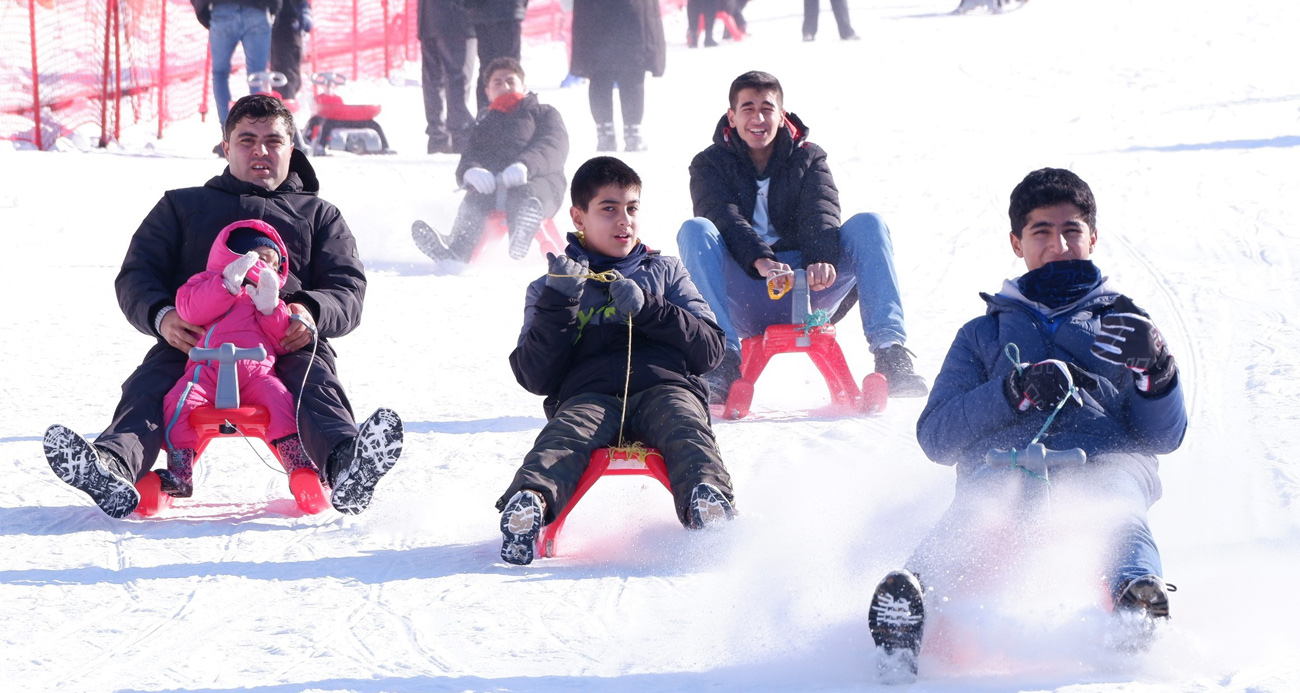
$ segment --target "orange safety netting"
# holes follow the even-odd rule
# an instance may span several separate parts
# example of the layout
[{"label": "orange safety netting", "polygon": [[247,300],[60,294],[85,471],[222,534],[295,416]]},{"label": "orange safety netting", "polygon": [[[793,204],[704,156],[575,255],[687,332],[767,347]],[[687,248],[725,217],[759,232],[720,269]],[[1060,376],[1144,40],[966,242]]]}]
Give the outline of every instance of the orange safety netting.
[{"label": "orange safety netting", "polygon": [[[123,127],[146,122],[156,125],[157,136],[162,137],[169,123],[208,111],[211,94],[206,30],[198,23],[189,0],[0,0],[0,139],[28,141],[44,149],[52,146],[57,138],[86,125],[97,131],[100,145],[118,138]],[[315,28],[304,45],[304,71],[338,71],[353,79],[385,77],[402,63],[419,59],[417,23],[418,0],[315,0],[312,6]],[[531,0],[522,30],[527,41],[567,40],[571,21],[560,0]],[[232,68],[232,85],[242,78],[243,53],[237,49]],[[664,12],[681,7],[685,0],[661,0]]]}]

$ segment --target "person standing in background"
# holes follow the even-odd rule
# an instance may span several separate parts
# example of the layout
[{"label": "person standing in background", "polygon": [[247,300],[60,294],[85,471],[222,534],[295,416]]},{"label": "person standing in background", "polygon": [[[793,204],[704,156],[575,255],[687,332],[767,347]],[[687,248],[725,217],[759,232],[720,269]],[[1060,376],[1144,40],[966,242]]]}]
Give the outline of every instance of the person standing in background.
[{"label": "person standing in background", "polygon": [[270,65],[272,70],[283,74],[287,82],[278,90],[284,100],[294,100],[301,86],[301,66],[304,40],[303,35],[312,30],[313,23],[310,0],[283,0],[281,12],[276,17],[271,30]]},{"label": "person standing in background", "polygon": [[[231,62],[236,45],[243,45],[247,74],[266,71],[269,59],[273,18],[281,9],[281,0],[191,0],[199,23],[209,30],[213,96],[216,102],[219,125],[225,137],[225,122],[229,112],[232,97],[229,82]],[[223,147],[219,142],[212,152],[224,157]]]},{"label": "person standing in background", "polygon": [[484,71],[496,58],[509,57],[519,62],[522,57],[522,23],[525,17],[528,0],[463,0],[476,39],[479,68],[476,95],[477,111],[482,112],[491,104],[485,92],[488,75]]},{"label": "person standing in background", "polygon": [[475,119],[469,108],[469,85],[473,77],[473,63],[476,40],[463,0],[420,0],[418,12],[418,31],[422,52],[422,85],[428,138],[427,153],[461,153]]},{"label": "person standing in background", "polygon": [[[842,40],[859,40],[860,38],[854,31],[850,22],[847,0],[830,0],[832,9],[840,36]],[[803,41],[808,42],[815,40],[817,31],[821,0],[804,0]]]},{"label": "person standing in background", "polygon": [[618,87],[624,129],[624,151],[633,152],[647,149],[640,129],[645,107],[645,72],[662,77],[666,63],[666,48],[662,18],[657,0],[573,0],[571,75],[589,78],[589,104],[597,129],[597,151],[605,152],[617,150],[613,106],[613,90]]}]

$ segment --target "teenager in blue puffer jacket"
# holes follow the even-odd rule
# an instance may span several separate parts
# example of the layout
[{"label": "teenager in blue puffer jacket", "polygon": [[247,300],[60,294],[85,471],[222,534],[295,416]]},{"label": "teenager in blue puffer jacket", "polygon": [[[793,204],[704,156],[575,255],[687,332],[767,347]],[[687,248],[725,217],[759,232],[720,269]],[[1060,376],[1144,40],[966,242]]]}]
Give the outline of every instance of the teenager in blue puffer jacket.
[{"label": "teenager in blue puffer jacket", "polygon": [[[1007,516],[1032,526],[1041,521],[1043,508],[1034,502],[1044,491],[1063,497],[1085,494],[1086,520],[1076,519],[1078,532],[1097,530],[1104,537],[1103,576],[1117,610],[1139,613],[1145,620],[1168,617],[1169,608],[1159,555],[1147,523],[1147,508],[1162,496],[1156,456],[1179,448],[1188,420],[1177,366],[1149,315],[1116,289],[1090,260],[1097,241],[1096,203],[1086,182],[1062,168],[1030,172],[1011,194],[1011,247],[1029,270],[993,295],[981,294],[988,311],[959,329],[917,424],[918,443],[932,461],[957,467],[956,496],[949,510],[909,559],[906,570],[890,573],[876,590],[869,618],[884,672],[914,677],[926,603],[949,593],[976,570],[990,571],[1002,562],[988,550],[999,545]],[[984,455],[993,448],[1023,450],[1036,439],[1050,450],[1082,449],[1088,461],[1081,467],[1052,467],[1032,475],[1027,461],[1014,467],[987,463]]]}]

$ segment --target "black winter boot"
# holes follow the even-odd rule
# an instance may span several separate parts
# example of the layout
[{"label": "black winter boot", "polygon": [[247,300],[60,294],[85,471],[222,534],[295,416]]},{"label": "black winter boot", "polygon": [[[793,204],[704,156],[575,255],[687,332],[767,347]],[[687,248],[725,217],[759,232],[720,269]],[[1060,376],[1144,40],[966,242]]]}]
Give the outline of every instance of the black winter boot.
[{"label": "black winter boot", "polygon": [[731,385],[741,377],[742,360],[740,351],[729,348],[725,350],[723,360],[719,366],[705,375],[704,379],[709,386],[709,404],[725,405]]},{"label": "black winter boot", "polygon": [[875,359],[875,371],[884,375],[889,384],[889,397],[920,397],[928,395],[928,387],[923,378],[915,373],[911,359],[912,352],[900,344],[895,344],[873,352]]},{"label": "black winter boot", "polygon": [[535,542],[543,526],[542,519],[545,514],[545,501],[537,492],[526,489],[514,494],[503,509],[501,517],[501,530],[503,534],[503,542],[501,550],[501,558],[508,563],[516,565],[529,565],[534,557]]},{"label": "black winter boot", "polygon": [[335,509],[344,514],[359,514],[367,508],[371,501],[376,484],[393,466],[401,454],[403,446],[403,427],[399,416],[391,410],[380,408],[358,428],[358,434],[352,445],[350,458],[346,459],[347,453],[343,445],[337,446],[328,461],[332,490],[330,501]]},{"label": "black winter boot", "polygon": [[876,646],[877,670],[881,682],[888,684],[913,682],[917,675],[917,665],[924,625],[924,609],[922,589],[918,579],[908,570],[890,572],[878,585],[872,598],[868,619],[869,627]]},{"label": "black winter boot", "polygon": [[598,124],[597,129],[598,138],[596,148],[598,152],[610,152],[617,151],[616,129],[613,122]]},{"label": "black winter boot", "polygon": [[511,258],[517,260],[525,257],[544,220],[542,207],[542,203],[536,197],[529,197],[523,201],[515,211],[508,230],[508,253]]},{"label": "black winter boot", "polygon": [[688,529],[703,529],[714,526],[733,519],[735,515],[734,508],[721,491],[711,484],[707,483],[699,483],[693,488],[689,505],[689,517],[687,525]]},{"label": "black winter boot", "polygon": [[641,135],[641,129],[639,124],[624,125],[625,142],[624,147],[624,152],[636,152],[645,151],[647,147]]},{"label": "black winter boot", "polygon": [[45,433],[43,442],[45,454],[52,470],[62,481],[87,494],[104,513],[115,518],[124,518],[136,509],[140,499],[125,463],[111,452],[94,446],[72,430],[59,425],[52,425]]}]

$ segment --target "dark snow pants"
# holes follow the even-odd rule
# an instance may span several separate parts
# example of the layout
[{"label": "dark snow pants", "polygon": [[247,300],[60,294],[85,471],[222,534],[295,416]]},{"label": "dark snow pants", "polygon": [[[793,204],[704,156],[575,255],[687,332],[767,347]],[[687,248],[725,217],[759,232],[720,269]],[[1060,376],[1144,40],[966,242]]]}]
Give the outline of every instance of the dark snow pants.
[{"label": "dark snow pants", "polygon": [[[151,470],[165,442],[166,415],[163,404],[164,397],[185,373],[188,360],[186,354],[161,341],[149,351],[144,360],[122,386],[122,395],[111,425],[92,442],[123,459],[136,480]],[[336,372],[333,352],[328,343],[320,341],[313,364],[310,346],[277,358],[275,372],[298,402],[305,372],[308,377],[298,416],[299,432],[303,445],[309,456],[323,466],[333,448],[339,444],[356,437],[357,432],[354,415]]]},{"label": "dark snow pants", "polygon": [[[705,405],[697,396],[681,386],[665,384],[628,396],[624,439],[659,449],[665,460],[679,522],[687,523],[691,491],[697,484],[706,482],[715,486],[735,504],[729,475],[722,462]],[[516,492],[526,489],[541,493],[546,503],[545,523],[552,522],[569,503],[594,449],[617,444],[622,406],[620,397],[586,392],[566,400],[543,428],[507,490],[498,501],[496,507],[500,511]]]}]

